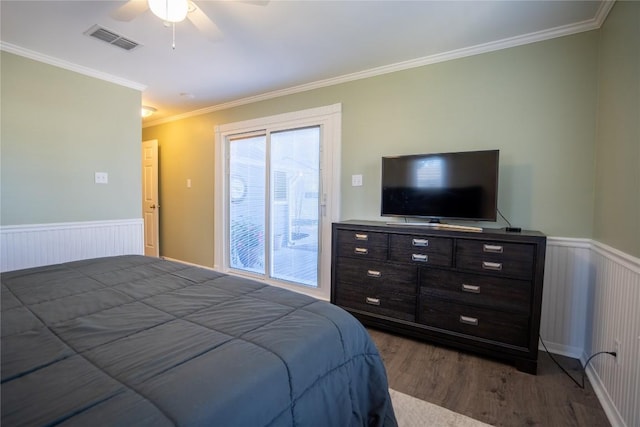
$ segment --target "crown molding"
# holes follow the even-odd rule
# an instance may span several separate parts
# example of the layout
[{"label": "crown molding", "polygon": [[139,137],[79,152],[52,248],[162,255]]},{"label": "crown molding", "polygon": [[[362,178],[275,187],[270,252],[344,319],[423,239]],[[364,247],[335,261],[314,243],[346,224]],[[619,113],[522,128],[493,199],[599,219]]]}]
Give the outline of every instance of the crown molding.
[{"label": "crown molding", "polygon": [[601,2],[594,18],[595,23],[597,24],[597,28],[600,28],[604,23],[609,13],[615,4],[616,0],[606,0]]},{"label": "crown molding", "polygon": [[146,85],[125,79],[106,73],[46,55],[5,42],[0,41],[0,50],[4,51],[24,57],[81,74],[109,82],[140,91],[144,91],[147,87]]},{"label": "crown molding", "polygon": [[443,62],[477,55],[524,45],[598,29],[604,22],[615,1],[602,1],[594,18],[580,22],[550,29],[464,48],[370,69],[333,78],[318,81],[248,97],[204,108],[149,122],[143,124],[143,128],[150,127],[196,116],[284,96],[372,77]]}]

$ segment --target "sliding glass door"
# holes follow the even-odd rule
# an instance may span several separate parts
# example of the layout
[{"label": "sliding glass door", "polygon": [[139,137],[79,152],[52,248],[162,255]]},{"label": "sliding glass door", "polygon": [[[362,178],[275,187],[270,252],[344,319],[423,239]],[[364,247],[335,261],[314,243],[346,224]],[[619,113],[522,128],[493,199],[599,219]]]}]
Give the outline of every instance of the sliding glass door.
[{"label": "sliding glass door", "polygon": [[228,136],[228,143],[228,234],[229,268],[261,275],[271,279],[313,287],[318,287],[321,200],[320,157],[321,126],[306,127]]},{"label": "sliding glass door", "polygon": [[265,199],[266,182],[265,178],[266,164],[266,135],[253,135],[230,140],[229,175],[229,239],[230,267],[237,269],[264,274],[266,222],[265,218],[266,208]]}]

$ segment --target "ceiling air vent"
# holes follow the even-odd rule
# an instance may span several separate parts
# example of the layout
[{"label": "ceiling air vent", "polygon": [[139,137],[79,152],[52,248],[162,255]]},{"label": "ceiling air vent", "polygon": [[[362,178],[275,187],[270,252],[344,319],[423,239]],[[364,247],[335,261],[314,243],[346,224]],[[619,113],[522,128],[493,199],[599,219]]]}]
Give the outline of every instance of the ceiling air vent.
[{"label": "ceiling air vent", "polygon": [[127,38],[112,31],[99,26],[100,25],[95,25],[88,29],[84,34],[95,38],[128,51],[132,50],[140,46],[140,44]]}]

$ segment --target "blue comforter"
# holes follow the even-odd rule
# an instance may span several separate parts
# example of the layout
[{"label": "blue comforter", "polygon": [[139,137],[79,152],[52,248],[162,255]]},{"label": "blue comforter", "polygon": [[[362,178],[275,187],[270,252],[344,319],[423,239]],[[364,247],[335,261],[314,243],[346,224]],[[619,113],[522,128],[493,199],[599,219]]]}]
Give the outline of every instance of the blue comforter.
[{"label": "blue comforter", "polygon": [[125,426],[396,426],[385,371],[380,357],[366,330],[350,315],[332,304],[257,282],[168,261],[138,256],[124,256],[74,262],[2,274],[2,369],[2,425]]}]

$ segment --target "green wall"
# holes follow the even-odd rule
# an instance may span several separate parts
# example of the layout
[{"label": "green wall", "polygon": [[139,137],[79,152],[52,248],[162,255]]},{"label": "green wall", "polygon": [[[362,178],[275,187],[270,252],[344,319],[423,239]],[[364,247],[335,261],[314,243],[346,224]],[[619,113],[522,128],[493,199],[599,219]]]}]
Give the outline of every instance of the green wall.
[{"label": "green wall", "polygon": [[[140,116],[141,92],[35,61],[3,51],[1,57],[1,196],[0,225],[13,225],[141,218],[141,123]],[[94,183],[94,172],[108,172],[109,184],[100,185]]]},{"label": "green wall", "polygon": [[[640,75],[640,2],[616,2],[602,29],[532,44],[350,82],[209,113],[144,129],[140,138],[140,92],[4,52],[1,56],[1,158],[0,225],[140,218],[140,139],[160,140],[161,251],[164,255],[205,265],[213,266],[214,156],[214,126],[222,124],[337,103],[343,105],[341,218],[378,219],[380,162],[382,155],[497,148],[501,150],[499,208],[514,225],[540,230],[552,236],[593,238],[634,256],[640,256]],[[93,182],[95,172],[109,172],[109,185],[98,185]],[[363,187],[350,187],[351,174],[363,174]],[[186,179],[192,179],[192,188],[186,188]],[[484,226],[504,226],[502,221]]]},{"label": "green wall", "polygon": [[594,234],[595,239],[637,257],[640,257],[640,2],[617,2],[601,29],[600,48],[599,99],[597,142],[596,147],[596,188]]},{"label": "green wall", "polygon": [[[380,157],[384,155],[498,148],[501,152],[499,208],[513,225],[542,231],[552,236],[592,238],[594,194],[594,166],[597,102],[598,56],[598,30],[537,43],[336,85],[210,113],[143,129],[143,139],[158,139],[160,147],[161,253],[166,256],[209,266],[213,266],[214,146],[214,126],[222,124],[342,102],[342,155],[341,218],[379,219]],[[363,187],[350,187],[351,174],[363,174]],[[186,189],[186,178],[193,178],[193,188]],[[503,222],[482,224],[501,228]]]}]

